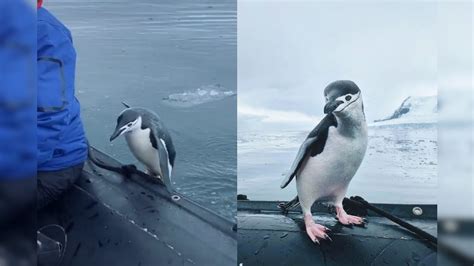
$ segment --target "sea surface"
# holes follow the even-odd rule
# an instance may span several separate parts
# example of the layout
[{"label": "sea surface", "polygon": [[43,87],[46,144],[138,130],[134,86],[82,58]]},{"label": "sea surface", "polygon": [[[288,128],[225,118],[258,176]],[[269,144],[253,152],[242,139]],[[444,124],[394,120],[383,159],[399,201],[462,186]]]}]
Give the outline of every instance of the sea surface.
[{"label": "sea surface", "polygon": [[45,2],[45,6],[68,26],[72,33],[77,53],[76,94],[81,103],[83,120],[88,138],[92,145],[124,163],[138,163],[130,153],[123,136],[110,144],[109,138],[114,129],[118,114],[123,110],[122,101],[132,106],[146,107],[158,113],[169,129],[173,139],[177,153],[173,178],[177,190],[199,203],[230,219],[236,215],[236,126],[236,78],[237,72],[236,1],[165,1],[137,0],[131,1],[55,0]]},{"label": "sea surface", "polygon": [[[417,124],[398,124],[374,126],[370,126],[368,130],[369,136],[368,148],[363,162],[357,173],[350,184],[347,196],[360,195],[370,202],[379,203],[391,203],[436,204],[438,188],[437,169],[438,162],[437,157],[438,148],[436,123],[421,123]],[[291,200],[296,194],[296,186],[294,181],[284,189],[280,189],[280,184],[285,174],[289,170],[301,144],[311,130],[309,127],[308,131],[287,131],[273,132],[251,131],[239,131],[238,146],[239,159],[238,164],[238,193],[247,195],[249,199],[262,200]]]}]

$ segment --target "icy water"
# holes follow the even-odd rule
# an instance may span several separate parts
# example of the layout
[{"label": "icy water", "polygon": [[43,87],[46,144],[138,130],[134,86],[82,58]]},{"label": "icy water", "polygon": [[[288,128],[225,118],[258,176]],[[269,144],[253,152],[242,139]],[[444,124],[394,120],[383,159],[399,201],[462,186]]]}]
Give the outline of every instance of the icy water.
[{"label": "icy water", "polygon": [[[359,195],[371,202],[384,203],[428,203],[433,204],[437,202],[437,127],[435,123],[429,124],[415,124],[376,126],[369,127],[369,143],[365,158],[358,172],[352,181],[347,194],[348,196]],[[245,194],[251,199],[270,200],[288,200],[296,195],[296,187],[294,182],[283,190],[279,188],[282,178],[291,165],[301,144],[311,129],[306,132],[297,132],[293,131],[269,133],[255,132],[239,132],[238,145],[239,160],[238,165],[238,193]]]},{"label": "icy water", "polygon": [[57,0],[45,2],[45,6],[64,22],[72,32],[78,56],[76,83],[76,94],[82,104],[82,115],[89,140],[92,145],[125,163],[136,163],[122,137],[110,144],[108,139],[113,131],[118,114],[123,110],[122,100],[133,106],[146,107],[158,113],[170,130],[177,152],[173,180],[177,189],[199,203],[228,218],[235,217],[236,179],[236,22],[236,1],[160,1],[142,0],[126,1]]}]

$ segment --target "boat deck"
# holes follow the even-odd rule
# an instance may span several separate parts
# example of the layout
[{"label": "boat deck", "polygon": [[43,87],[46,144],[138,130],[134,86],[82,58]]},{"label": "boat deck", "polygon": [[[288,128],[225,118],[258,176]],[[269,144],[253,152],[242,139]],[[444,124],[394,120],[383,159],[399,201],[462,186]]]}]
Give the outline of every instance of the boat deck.
[{"label": "boat deck", "polygon": [[[298,211],[282,214],[277,206],[279,202],[240,200],[238,204],[238,246],[239,250],[238,261],[244,265],[436,265],[436,248],[427,241],[419,238],[410,232],[388,220],[369,211],[367,216],[368,224],[364,227],[349,227],[339,224],[335,218],[335,214],[330,213],[327,207],[316,203],[313,210],[315,220],[331,229],[330,236],[333,241],[322,241],[320,245],[313,243],[306,234],[302,214]],[[437,234],[436,205],[401,205],[380,204],[375,205],[424,230],[433,235]],[[423,211],[422,215],[416,216],[412,211],[414,207],[420,207]]]},{"label": "boat deck", "polygon": [[[83,176],[63,199],[43,213],[40,223],[47,224],[56,221],[66,229],[68,238],[67,247],[62,265],[137,265],[141,266],[152,265],[236,265],[237,249],[237,236],[235,223],[219,216],[211,211],[202,207],[181,195],[176,194],[173,201],[163,185],[145,180],[140,176],[132,176],[129,180],[118,174],[87,164],[83,172]],[[94,150],[95,157],[110,165],[120,166],[120,164],[104,154]]]}]

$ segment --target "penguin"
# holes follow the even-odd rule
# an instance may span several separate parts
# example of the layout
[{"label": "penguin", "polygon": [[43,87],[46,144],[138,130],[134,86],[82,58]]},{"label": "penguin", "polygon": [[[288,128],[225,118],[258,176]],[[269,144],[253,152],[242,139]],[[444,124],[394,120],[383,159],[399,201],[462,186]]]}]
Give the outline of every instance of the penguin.
[{"label": "penguin", "polygon": [[356,173],[364,158],[368,143],[367,125],[364,110],[361,91],[353,81],[347,80],[339,80],[331,83],[323,90],[326,102],[324,109],[325,116],[320,122],[309,134],[301,146],[294,162],[281,184],[281,188],[285,188],[295,177],[298,196],[293,200],[281,206],[285,210],[300,205],[302,210],[307,234],[313,242],[318,243],[322,239],[331,239],[328,235],[328,228],[314,222],[311,209],[315,201],[325,201],[335,207],[338,221],[344,225],[362,225],[366,222],[360,217],[349,215],[343,209],[342,203],[351,180]]},{"label": "penguin", "polygon": [[125,103],[121,103],[127,108],[118,115],[116,126],[114,131],[110,138],[110,142],[122,135],[124,135],[130,150],[133,154],[147,169],[147,174],[161,179],[170,192],[172,171],[174,166],[176,154],[172,139],[166,127],[157,114],[152,111],[145,108],[137,107],[131,107]]}]

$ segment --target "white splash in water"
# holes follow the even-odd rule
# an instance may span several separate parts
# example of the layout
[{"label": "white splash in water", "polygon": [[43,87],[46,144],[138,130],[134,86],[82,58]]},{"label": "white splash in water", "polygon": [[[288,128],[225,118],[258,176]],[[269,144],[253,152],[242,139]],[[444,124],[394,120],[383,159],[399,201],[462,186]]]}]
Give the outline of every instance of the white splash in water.
[{"label": "white splash in water", "polygon": [[189,107],[206,103],[221,100],[228,97],[236,95],[235,91],[229,90],[219,84],[215,85],[210,85],[202,86],[193,91],[187,91],[180,93],[175,93],[163,98],[163,101],[168,104],[179,107]]}]

